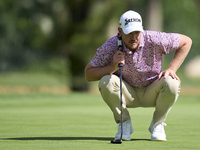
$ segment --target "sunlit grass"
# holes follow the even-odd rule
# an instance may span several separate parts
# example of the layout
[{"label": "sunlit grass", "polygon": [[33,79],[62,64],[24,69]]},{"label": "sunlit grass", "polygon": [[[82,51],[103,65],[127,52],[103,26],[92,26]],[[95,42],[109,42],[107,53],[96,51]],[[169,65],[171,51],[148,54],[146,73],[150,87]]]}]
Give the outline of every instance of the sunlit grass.
[{"label": "sunlit grass", "polygon": [[117,128],[113,118],[112,113],[104,102],[99,94],[77,93],[73,93],[69,94],[0,94],[0,131],[1,135],[0,140],[0,149],[6,150],[23,149],[32,150],[57,149],[61,150],[68,149],[93,149],[102,150],[131,149],[139,149],[143,150],[148,149],[178,150],[183,149],[199,149],[200,145],[199,142],[200,138],[199,127],[200,110],[199,109],[200,105],[199,96],[180,96],[177,102],[172,109],[166,121],[167,125],[165,129],[168,141],[166,142],[154,142],[150,141],[150,134],[147,129],[149,127],[154,109],[152,108],[146,108],[129,109],[132,119],[133,127],[135,131],[131,136],[132,141],[124,142],[120,145],[116,145],[110,144],[110,140],[113,139],[117,131]]}]

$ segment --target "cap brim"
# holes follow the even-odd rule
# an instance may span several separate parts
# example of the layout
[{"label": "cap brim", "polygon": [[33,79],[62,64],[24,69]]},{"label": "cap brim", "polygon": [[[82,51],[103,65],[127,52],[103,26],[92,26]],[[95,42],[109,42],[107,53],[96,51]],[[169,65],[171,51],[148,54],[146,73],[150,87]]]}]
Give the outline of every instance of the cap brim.
[{"label": "cap brim", "polygon": [[143,27],[139,26],[134,26],[136,27],[132,26],[128,26],[130,27],[122,28],[122,29],[125,34],[128,34],[132,32],[137,31],[143,32]]}]

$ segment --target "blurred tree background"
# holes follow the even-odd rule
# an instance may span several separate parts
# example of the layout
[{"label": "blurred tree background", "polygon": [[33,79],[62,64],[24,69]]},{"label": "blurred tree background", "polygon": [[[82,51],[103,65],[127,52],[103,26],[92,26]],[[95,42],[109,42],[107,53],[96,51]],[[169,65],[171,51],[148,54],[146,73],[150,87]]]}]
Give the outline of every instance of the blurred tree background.
[{"label": "blurred tree background", "polygon": [[[97,48],[103,44],[109,37],[117,33],[118,22],[121,15],[126,11],[130,9],[134,10],[140,13],[143,19],[143,23],[144,29],[153,30],[158,30],[168,32],[182,33],[192,38],[193,44],[191,51],[183,65],[200,53],[199,51],[200,45],[199,38],[200,40],[200,17],[199,19],[200,11],[199,9],[200,5],[200,0],[122,0],[39,0],[8,0],[4,1],[0,1],[0,74],[19,71],[32,73],[39,72],[43,72],[49,74],[55,74],[59,77],[62,76],[68,79],[66,85],[70,86],[71,90],[76,91],[87,91],[89,87],[84,77],[84,68],[94,55]],[[165,58],[166,61],[170,61],[171,56]]]}]

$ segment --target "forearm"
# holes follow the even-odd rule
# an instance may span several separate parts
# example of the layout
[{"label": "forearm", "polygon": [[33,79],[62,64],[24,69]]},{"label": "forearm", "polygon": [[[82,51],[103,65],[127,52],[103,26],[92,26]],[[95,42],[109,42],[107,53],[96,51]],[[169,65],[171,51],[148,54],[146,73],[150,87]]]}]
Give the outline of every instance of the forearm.
[{"label": "forearm", "polygon": [[90,63],[86,66],[85,71],[85,77],[87,81],[95,81],[100,80],[103,76],[108,75],[110,75],[115,72],[119,69],[118,64],[120,63],[124,64],[125,62],[124,57],[124,53],[120,51],[117,51],[113,56],[113,60],[111,64],[103,67],[93,67]]},{"label": "forearm", "polygon": [[111,65],[103,67],[91,67],[91,65],[87,65],[89,66],[86,66],[85,73],[85,77],[87,81],[95,81],[100,80],[103,76],[108,75],[109,75],[115,72],[115,71]]},{"label": "forearm", "polygon": [[174,71],[175,73],[177,71],[185,59],[188,53],[189,52],[186,52],[176,51],[172,60],[168,67],[168,69],[170,69]]},{"label": "forearm", "polygon": [[192,40],[188,37],[186,36],[180,35],[181,39],[184,39],[184,42],[180,44],[179,48],[176,50],[173,58],[169,66],[168,65],[168,69],[170,69],[174,71],[175,72],[176,72],[183,62],[188,54],[190,50],[192,44]]}]

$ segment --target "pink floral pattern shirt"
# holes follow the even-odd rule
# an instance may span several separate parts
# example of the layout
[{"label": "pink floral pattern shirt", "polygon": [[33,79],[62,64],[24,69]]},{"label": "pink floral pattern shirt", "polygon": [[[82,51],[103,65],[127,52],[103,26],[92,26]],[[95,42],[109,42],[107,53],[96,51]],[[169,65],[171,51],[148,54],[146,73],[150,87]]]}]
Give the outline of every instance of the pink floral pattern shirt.
[{"label": "pink floral pattern shirt", "polygon": [[[165,55],[169,53],[169,52],[177,49],[179,45],[180,41],[178,34],[172,33],[168,33],[153,31],[149,31],[145,30],[144,32],[141,32],[141,39],[138,47],[134,53],[127,48],[126,47],[124,43],[123,44],[123,50],[125,53],[125,64],[122,69],[122,76],[125,81],[132,86],[139,87],[147,86],[149,85],[157,79],[160,72],[162,72],[162,58],[163,53]],[[99,67],[106,66],[112,63],[113,55],[116,53],[118,45],[117,44],[117,34],[109,39],[99,48],[97,50],[95,55],[91,61],[90,64],[95,67]],[[117,70],[114,74],[118,76],[119,76],[119,70]]]}]

